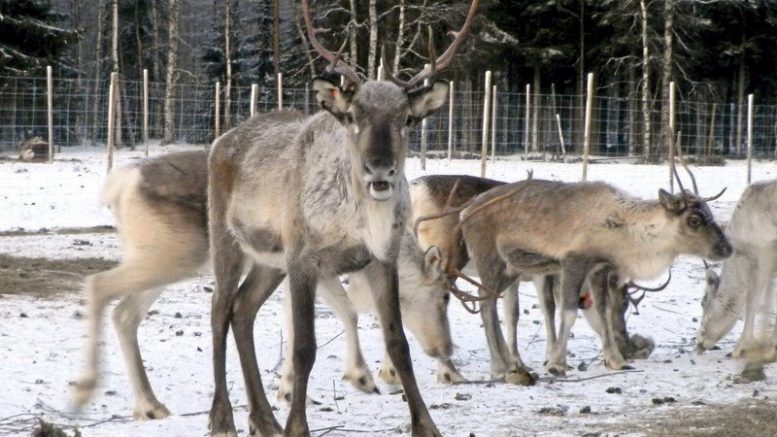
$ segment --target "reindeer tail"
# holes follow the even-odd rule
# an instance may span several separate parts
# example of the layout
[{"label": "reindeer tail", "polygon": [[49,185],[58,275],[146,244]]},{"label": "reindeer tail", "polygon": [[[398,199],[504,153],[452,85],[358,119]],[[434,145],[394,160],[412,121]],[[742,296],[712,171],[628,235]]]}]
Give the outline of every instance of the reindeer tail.
[{"label": "reindeer tail", "polygon": [[125,166],[113,170],[109,173],[100,193],[100,204],[109,208],[114,209],[118,203],[121,196],[129,187],[133,185],[139,176],[139,172],[137,166]]}]

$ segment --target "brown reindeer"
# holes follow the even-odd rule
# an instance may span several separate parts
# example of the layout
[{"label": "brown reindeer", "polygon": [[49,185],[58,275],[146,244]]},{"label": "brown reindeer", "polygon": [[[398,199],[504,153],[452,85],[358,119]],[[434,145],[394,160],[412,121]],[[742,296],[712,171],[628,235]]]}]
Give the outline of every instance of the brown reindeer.
[{"label": "brown reindeer", "polygon": [[[375,81],[361,82],[354,71],[338,63],[338,57],[325,49],[317,40],[307,1],[301,3],[309,38],[318,52],[332,63],[330,69],[345,76],[344,86],[323,77],[312,81],[317,101],[325,110],[306,121],[292,142],[273,142],[274,129],[256,129],[249,121],[214,141],[209,162],[209,213],[210,235],[216,285],[212,309],[215,391],[210,417],[212,435],[235,435],[235,430],[225,376],[226,335],[230,324],[233,329],[248,393],[250,432],[268,436],[284,432],[274,417],[262,385],[253,346],[253,325],[257,310],[287,273],[290,287],[294,336],[293,354],[294,386],[285,435],[297,436],[309,434],[305,408],[307,385],[316,354],[313,306],[316,284],[333,280],[338,275],[364,267],[373,281],[373,293],[389,355],[400,377],[408,403],[414,436],[440,435],[429,414],[416,383],[401,319],[398,299],[397,254],[411,206],[404,170],[409,128],[446,103],[448,84],[434,81],[429,86],[415,87],[438,69],[446,68],[471,26],[479,1],[473,1],[464,26],[450,47],[434,63],[407,83]],[[249,255],[255,264],[245,280],[238,286],[242,256]]]},{"label": "brown reindeer", "polygon": [[[464,175],[429,175],[412,180],[410,190],[413,203],[413,219],[421,248],[439,246],[443,252],[444,260],[443,266],[449,271],[460,271],[466,268],[470,257],[459,224],[460,220],[458,214],[445,214],[453,210],[452,206],[465,204],[476,196],[492,188],[506,184],[504,182]],[[649,340],[637,335],[630,337],[626,329],[624,314],[628,304],[625,286],[621,286],[618,293],[607,294],[614,274],[611,270],[601,269],[597,276],[590,279],[588,288],[593,299],[581,297],[581,306],[588,322],[609,347],[617,344],[620,354],[628,358],[645,357],[651,353],[653,344]],[[524,365],[517,348],[517,327],[520,311],[518,303],[518,280],[503,291],[504,302],[503,306],[506,325],[506,341],[502,335],[499,320],[496,314],[496,300],[490,299],[482,302],[480,307],[491,358],[491,372],[493,377],[503,377],[508,372],[515,371],[524,372]],[[560,300],[559,275],[554,273],[545,275],[522,275],[519,280],[533,280],[538,293],[538,298],[545,320],[547,334],[546,353],[548,357],[556,339],[555,320],[555,309]],[[615,338],[612,345],[606,340],[611,330]],[[529,383],[533,380],[527,372],[521,380]],[[604,320],[608,320],[611,328],[606,332]],[[614,310],[611,314],[606,311],[610,308]],[[597,307],[599,303],[608,305]]]},{"label": "brown reindeer", "polygon": [[480,195],[461,214],[462,230],[469,254],[475,262],[483,284],[493,290],[501,290],[523,274],[543,274],[561,272],[561,321],[559,338],[553,346],[546,368],[552,373],[561,375],[566,373],[566,351],[570,330],[576,319],[580,290],[589,274],[598,266],[607,265],[615,272],[619,285],[629,280],[651,280],[667,269],[678,255],[685,254],[714,259],[724,259],[732,253],[731,246],[712,216],[706,202],[715,198],[704,199],[684,191],[677,196],[660,189],[658,201],[636,199],[602,182],[566,183],[542,180],[528,180],[494,188]]}]

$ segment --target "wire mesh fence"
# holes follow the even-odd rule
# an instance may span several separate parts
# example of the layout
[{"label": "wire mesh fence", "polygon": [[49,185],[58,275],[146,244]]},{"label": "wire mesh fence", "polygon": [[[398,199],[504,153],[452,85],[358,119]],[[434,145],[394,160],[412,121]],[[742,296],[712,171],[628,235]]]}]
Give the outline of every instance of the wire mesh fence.
[{"label": "wire mesh fence", "polygon": [[[489,151],[493,146],[498,154],[523,154],[532,159],[556,159],[563,153],[576,156],[582,152],[584,99],[577,95],[533,94],[498,91],[493,112],[495,131],[487,134]],[[653,102],[645,113],[638,98],[595,96],[593,100],[590,148],[592,155],[619,157],[644,155],[646,146],[652,149],[659,158],[666,153],[662,136],[661,111],[669,105]],[[690,101],[678,101],[675,108],[677,131],[685,153],[702,157],[745,157],[748,116],[746,104]],[[100,145],[106,142],[109,81],[88,79],[54,79],[53,96],[54,143],[56,148],[78,145]],[[414,129],[410,148],[417,151],[425,134],[430,154],[446,155],[450,141],[455,156],[478,156],[482,147],[484,93],[455,88],[452,100],[425,122],[425,129]],[[14,150],[23,141],[35,136],[47,137],[46,110],[46,78],[0,77],[0,151]],[[172,94],[173,142],[206,145],[213,141],[216,131],[216,85],[183,77],[176,84]],[[134,146],[143,142],[142,121],[142,82],[121,80],[117,99],[121,137],[119,146]],[[754,157],[773,158],[777,155],[777,105],[754,105],[752,117],[752,141]],[[250,116],[251,86],[231,86],[228,92],[223,83],[219,90],[219,132],[224,132]],[[165,84],[151,82],[149,86],[149,138],[158,139],[163,136]],[[313,93],[309,88],[286,88],[280,97],[284,108],[293,108],[309,115],[317,109]],[[279,98],[275,84],[264,86],[259,84],[255,106],[257,112],[268,112],[278,108]]]}]

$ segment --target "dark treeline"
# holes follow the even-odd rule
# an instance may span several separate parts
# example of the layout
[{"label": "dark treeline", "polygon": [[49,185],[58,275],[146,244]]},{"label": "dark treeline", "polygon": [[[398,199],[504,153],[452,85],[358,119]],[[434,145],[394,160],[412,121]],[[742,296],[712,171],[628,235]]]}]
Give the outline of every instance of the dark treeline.
[{"label": "dark treeline", "polygon": [[[777,104],[777,2],[769,0],[482,0],[476,27],[445,77],[456,80],[459,91],[482,91],[484,70],[494,70],[495,82],[502,91],[521,92],[531,83],[533,93],[569,95],[574,107],[572,132],[579,132],[585,73],[595,73],[597,95],[628,100],[628,111],[652,138],[644,138],[642,146],[665,143],[666,112],[661,105],[668,97],[668,82],[676,81],[678,100],[737,104],[740,109],[747,93],[756,92],[759,104]],[[169,90],[182,83],[209,86],[218,81],[224,86],[224,104],[230,104],[253,83],[260,84],[261,98],[274,94],[277,73],[282,72],[286,88],[302,87],[324,64],[307,44],[298,0],[0,0],[0,87],[7,77],[42,76],[46,64],[54,65],[59,77],[74,78],[82,88],[105,82],[112,71],[119,71],[127,85],[140,80],[144,68],[149,70],[150,80]],[[400,76],[409,77],[428,61],[428,25],[439,53],[451,39],[449,32],[459,29],[470,2],[463,0],[317,0],[313,2],[315,26],[327,29],[320,35],[332,52],[345,42],[344,57],[368,77],[375,77],[382,47],[386,49],[388,63]],[[168,120],[154,120],[156,135],[173,141],[167,130]],[[164,99],[176,97],[169,91]]]}]

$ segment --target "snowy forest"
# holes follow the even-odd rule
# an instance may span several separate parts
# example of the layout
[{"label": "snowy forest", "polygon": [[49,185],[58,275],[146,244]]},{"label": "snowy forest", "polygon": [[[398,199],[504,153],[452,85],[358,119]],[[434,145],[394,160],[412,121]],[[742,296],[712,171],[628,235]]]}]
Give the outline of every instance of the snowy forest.
[{"label": "snowy forest", "polygon": [[[482,0],[474,30],[443,79],[454,80],[463,98],[458,142],[473,151],[479,126],[477,98],[484,92],[484,72],[491,69],[505,109],[499,133],[505,151],[511,151],[528,136],[522,117],[526,86],[530,84],[533,109],[531,144],[555,142],[552,112],[560,113],[571,151],[579,148],[586,73],[595,73],[601,132],[596,143],[600,153],[634,153],[638,148],[660,143],[666,132],[670,81],[676,82],[678,102],[695,105],[686,114],[679,112],[696,153],[707,148],[726,155],[741,154],[744,108],[747,93],[756,93],[762,151],[775,152],[776,109],[765,105],[777,105],[777,3],[768,0]],[[105,91],[111,71],[121,73],[120,120],[124,122],[121,136],[132,145],[138,140],[136,122],[139,86],[145,68],[152,86],[152,136],[164,142],[207,142],[213,139],[213,88],[216,82],[225,108],[220,127],[229,128],[247,115],[240,102],[246,100],[251,84],[259,84],[260,100],[275,101],[277,73],[283,73],[284,98],[297,108],[301,105],[294,97],[325,65],[307,43],[298,0],[0,0],[0,115],[2,148],[12,147],[38,127],[40,103],[36,100],[45,90],[45,66],[52,65],[55,77],[69,88],[57,97],[59,122],[58,141],[64,145],[96,142],[103,136]],[[428,38],[441,50],[452,40],[449,32],[459,28],[469,4],[463,0],[318,0],[313,5],[314,23],[327,31],[320,36],[333,51],[345,43],[344,58],[368,78],[375,78],[383,46],[393,70],[408,78],[428,61]],[[175,113],[174,101],[187,108],[186,117]],[[41,88],[36,97],[27,95],[29,90]]]}]

